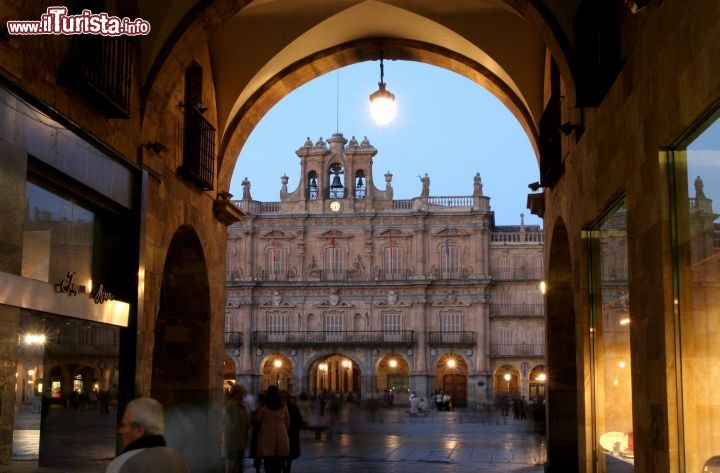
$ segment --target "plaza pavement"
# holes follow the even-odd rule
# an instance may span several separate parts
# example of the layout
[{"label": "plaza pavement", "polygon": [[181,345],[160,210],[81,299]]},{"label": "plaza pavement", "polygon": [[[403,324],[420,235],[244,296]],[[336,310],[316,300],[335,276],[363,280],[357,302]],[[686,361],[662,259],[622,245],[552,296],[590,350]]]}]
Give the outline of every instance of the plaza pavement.
[{"label": "plaza pavement", "polygon": [[[470,473],[542,473],[545,459],[545,439],[531,420],[518,420],[462,408],[451,412],[432,412],[427,415],[410,416],[406,407],[380,409],[372,420],[363,409],[353,407],[344,411],[337,424],[317,440],[311,431],[303,431],[301,438],[302,456],[293,462],[292,473]],[[102,415],[94,411],[75,411],[63,409],[49,413],[56,419],[55,427],[62,425],[63,416],[74,416],[75,420],[83,420],[77,428],[63,432],[54,432],[58,441],[49,453],[54,456],[53,466],[38,467],[37,458],[37,431],[31,421],[23,425],[22,420],[15,425],[25,429],[15,431],[14,453],[16,458],[10,467],[0,466],[0,472],[35,473],[103,473],[114,453],[114,415]],[[253,472],[249,458],[246,464],[246,471]],[[81,449],[82,455],[74,454]]]}]

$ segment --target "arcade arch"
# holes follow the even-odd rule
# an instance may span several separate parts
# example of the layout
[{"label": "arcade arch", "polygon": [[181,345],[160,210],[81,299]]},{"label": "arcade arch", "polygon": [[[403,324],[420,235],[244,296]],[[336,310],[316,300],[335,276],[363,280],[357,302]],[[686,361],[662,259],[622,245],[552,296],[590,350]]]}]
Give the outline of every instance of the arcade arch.
[{"label": "arcade arch", "polygon": [[294,372],[294,367],[292,361],[283,354],[275,353],[264,358],[260,365],[260,374],[261,372],[260,387],[261,391],[265,391],[270,385],[276,385],[282,391],[294,392],[294,387],[297,382]]},{"label": "arcade arch", "polygon": [[344,399],[359,399],[362,394],[362,371],[357,361],[345,355],[335,353],[319,357],[310,364],[307,374],[307,383],[309,395],[313,397],[322,393],[331,394],[340,396]]},{"label": "arcade arch", "polygon": [[209,365],[210,327],[210,293],[206,263],[202,245],[195,230],[189,225],[183,225],[176,232],[170,244],[163,273],[158,314],[154,329],[154,341],[152,359],[152,390],[151,395],[165,404],[175,404],[176,399],[182,399],[186,402],[206,403],[210,395],[207,389],[209,382],[209,373],[205,367]]},{"label": "arcade arch", "polygon": [[450,393],[453,407],[467,407],[468,389],[468,365],[465,359],[459,355],[454,353],[450,353],[439,357],[435,367],[435,392]]},{"label": "arcade arch", "polygon": [[505,398],[519,398],[521,395],[521,382],[520,371],[514,366],[509,364],[505,364],[496,369],[493,376],[494,384],[494,395],[496,399]]}]

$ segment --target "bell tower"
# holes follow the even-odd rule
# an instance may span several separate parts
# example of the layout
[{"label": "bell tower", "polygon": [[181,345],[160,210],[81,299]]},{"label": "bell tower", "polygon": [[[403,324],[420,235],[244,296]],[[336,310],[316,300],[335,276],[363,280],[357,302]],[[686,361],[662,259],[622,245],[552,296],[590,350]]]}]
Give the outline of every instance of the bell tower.
[{"label": "bell tower", "polygon": [[308,138],[303,146],[296,151],[301,166],[300,181],[296,190],[289,194],[284,187],[281,193],[281,202],[289,202],[304,201],[306,209],[312,213],[328,211],[332,212],[360,210],[373,210],[375,201],[392,199],[392,191],[388,192],[390,185],[386,178],[386,191],[375,189],[373,175],[373,158],[377,153],[377,149],[371,145],[366,137],[360,142],[353,136],[349,141],[340,133],[335,133],[326,141],[320,138],[314,143]]}]

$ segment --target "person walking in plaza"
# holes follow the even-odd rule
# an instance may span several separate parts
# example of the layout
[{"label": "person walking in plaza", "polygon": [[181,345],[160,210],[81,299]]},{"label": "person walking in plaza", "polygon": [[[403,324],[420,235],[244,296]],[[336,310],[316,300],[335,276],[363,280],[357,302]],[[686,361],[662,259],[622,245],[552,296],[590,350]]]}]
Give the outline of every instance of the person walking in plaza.
[{"label": "person walking in plaza", "polygon": [[290,453],[288,430],[290,423],[290,415],[286,406],[282,401],[278,386],[272,385],[266,390],[264,404],[259,407],[256,414],[256,418],[260,423],[256,455],[262,459],[265,473],[282,473],[283,466]]},{"label": "person walking in plaza", "polygon": [[450,393],[444,393],[443,398],[443,410],[448,412],[452,410],[452,397]]},{"label": "person walking in plaza", "polygon": [[250,413],[244,399],[246,394],[246,390],[244,386],[240,384],[236,384],[231,387],[224,411],[224,435],[226,467],[226,473],[242,473],[245,450],[248,444],[251,421]]},{"label": "person walking in plaza", "polygon": [[253,466],[256,473],[261,473],[262,461],[261,457],[257,453],[257,449],[260,426],[260,422],[257,418],[257,414],[260,407],[264,405],[265,399],[265,393],[263,392],[258,395],[257,401],[255,409],[251,413],[251,433],[249,453],[249,457],[253,459]]},{"label": "person walking in plaza", "polygon": [[191,468],[188,462],[179,454],[167,446],[164,437],[164,408],[157,400],[150,398],[138,398],[129,402],[124,411],[118,430],[122,452],[107,466],[106,473],[142,473],[152,471],[168,473],[191,473]]},{"label": "person walking in plaza", "polygon": [[291,473],[292,461],[300,457],[301,456],[299,435],[304,423],[304,420],[300,409],[287,391],[281,391],[281,398],[285,404],[288,410],[290,418],[290,423],[288,428],[289,448],[289,456],[286,460],[283,469],[283,473]]},{"label": "person walking in plaza", "polygon": [[410,409],[410,415],[413,416],[417,416],[419,412],[419,401],[415,393],[411,393],[409,397]]}]

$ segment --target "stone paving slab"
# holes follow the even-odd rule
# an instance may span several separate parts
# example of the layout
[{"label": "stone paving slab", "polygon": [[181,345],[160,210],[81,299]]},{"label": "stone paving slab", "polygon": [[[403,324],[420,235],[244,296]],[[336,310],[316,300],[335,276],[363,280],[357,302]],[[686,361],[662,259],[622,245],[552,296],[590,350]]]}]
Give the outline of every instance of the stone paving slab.
[{"label": "stone paving slab", "polygon": [[[359,409],[348,409],[337,424],[320,440],[316,440],[312,432],[304,431],[301,436],[302,456],[293,462],[292,473],[470,473],[542,473],[545,456],[544,436],[538,434],[530,421],[494,417],[490,419],[472,411],[434,412],[427,416],[412,417],[402,408],[380,410],[374,422],[368,422],[365,412]],[[0,467],[0,472],[35,473],[103,473],[112,456],[107,444],[114,440],[108,436],[107,420],[96,413],[73,413],[69,415],[86,416],[89,424],[100,428],[101,435],[93,434],[93,428],[84,428],[65,433],[67,438],[58,446],[65,449],[51,467],[38,467],[37,460],[14,461],[10,467]],[[16,431],[16,448],[23,448],[18,435],[25,436],[31,441],[33,429],[27,429],[23,432]],[[82,457],[72,455],[78,445],[82,445]],[[249,459],[245,471],[254,472]]]}]

